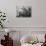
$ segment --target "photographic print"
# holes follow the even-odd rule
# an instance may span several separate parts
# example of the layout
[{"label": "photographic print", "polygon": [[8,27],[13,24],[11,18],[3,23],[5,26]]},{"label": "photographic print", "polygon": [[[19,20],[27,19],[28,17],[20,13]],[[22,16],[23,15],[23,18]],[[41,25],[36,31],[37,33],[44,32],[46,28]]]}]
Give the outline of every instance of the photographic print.
[{"label": "photographic print", "polygon": [[20,1],[17,0],[16,3],[16,17],[32,17],[32,0],[18,0]]},{"label": "photographic print", "polygon": [[26,7],[27,6],[23,6],[21,7],[17,7],[16,10],[17,13],[16,17],[31,17],[32,15],[32,8],[30,6]]}]

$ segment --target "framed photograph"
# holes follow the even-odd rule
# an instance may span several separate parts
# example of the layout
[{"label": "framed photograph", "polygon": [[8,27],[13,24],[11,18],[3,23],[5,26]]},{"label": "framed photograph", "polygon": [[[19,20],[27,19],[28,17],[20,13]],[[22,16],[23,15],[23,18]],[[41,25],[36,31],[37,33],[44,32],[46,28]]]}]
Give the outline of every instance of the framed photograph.
[{"label": "framed photograph", "polygon": [[32,17],[32,7],[29,6],[25,7],[27,6],[23,6],[21,7],[17,7],[16,9],[16,13],[17,11],[16,17],[26,17],[24,18],[28,17]]}]

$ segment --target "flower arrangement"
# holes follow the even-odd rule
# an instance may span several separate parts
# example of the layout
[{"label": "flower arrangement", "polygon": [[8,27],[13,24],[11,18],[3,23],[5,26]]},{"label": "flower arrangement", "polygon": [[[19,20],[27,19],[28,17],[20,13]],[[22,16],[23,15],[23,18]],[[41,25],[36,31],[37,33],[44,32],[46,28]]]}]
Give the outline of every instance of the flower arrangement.
[{"label": "flower arrangement", "polygon": [[3,28],[4,27],[4,23],[6,19],[6,16],[4,12],[0,11],[0,27]]}]

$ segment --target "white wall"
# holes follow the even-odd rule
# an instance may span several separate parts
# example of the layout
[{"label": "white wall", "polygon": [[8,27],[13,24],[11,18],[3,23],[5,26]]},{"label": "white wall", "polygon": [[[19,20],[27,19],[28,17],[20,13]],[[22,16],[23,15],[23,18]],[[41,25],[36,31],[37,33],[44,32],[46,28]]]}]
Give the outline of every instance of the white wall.
[{"label": "white wall", "polygon": [[[8,21],[6,25],[8,27],[46,27],[46,0],[18,0],[20,1],[16,0],[0,0],[0,9],[6,12],[6,13],[8,19]],[[27,4],[30,6],[32,6],[32,17],[30,18],[16,18],[16,5],[20,6],[25,5],[27,6]],[[24,2],[24,3],[23,4],[23,2]]]},{"label": "white wall", "polygon": [[[18,1],[18,0],[0,0],[0,8],[1,10],[6,12],[7,18],[8,18],[8,22],[6,24],[7,27],[31,27],[31,28],[11,28],[12,32],[14,30],[14,31],[20,31],[20,35],[22,35],[26,33],[27,34],[29,32],[30,33],[30,31],[46,31],[46,28],[45,27],[46,27],[46,0],[28,0],[28,1],[27,0],[20,0]],[[16,18],[16,5],[19,5],[19,6],[26,5],[28,4],[29,6],[32,6],[32,17],[31,18]],[[16,34],[17,37],[18,38],[18,35]],[[26,2],[26,3],[23,3],[23,2]],[[23,31],[26,31],[26,32],[23,32]],[[44,32],[45,34],[46,32]],[[21,5],[20,4],[21,3]],[[21,1],[21,2],[20,1]],[[28,3],[27,2],[28,2]],[[30,3],[31,2],[31,3]],[[17,40],[18,40],[18,39]]]}]

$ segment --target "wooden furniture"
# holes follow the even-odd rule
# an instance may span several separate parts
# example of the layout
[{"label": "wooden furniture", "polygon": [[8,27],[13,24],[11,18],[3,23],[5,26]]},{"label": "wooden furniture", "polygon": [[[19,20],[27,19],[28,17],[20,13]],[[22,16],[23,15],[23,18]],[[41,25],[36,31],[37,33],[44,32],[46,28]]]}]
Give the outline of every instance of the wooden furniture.
[{"label": "wooden furniture", "polygon": [[13,46],[13,40],[9,37],[9,33],[7,33],[7,36],[5,35],[4,34],[5,40],[2,39],[1,42],[2,45],[5,46]]},{"label": "wooden furniture", "polygon": [[46,46],[46,33],[45,36],[45,42],[40,46]]}]

